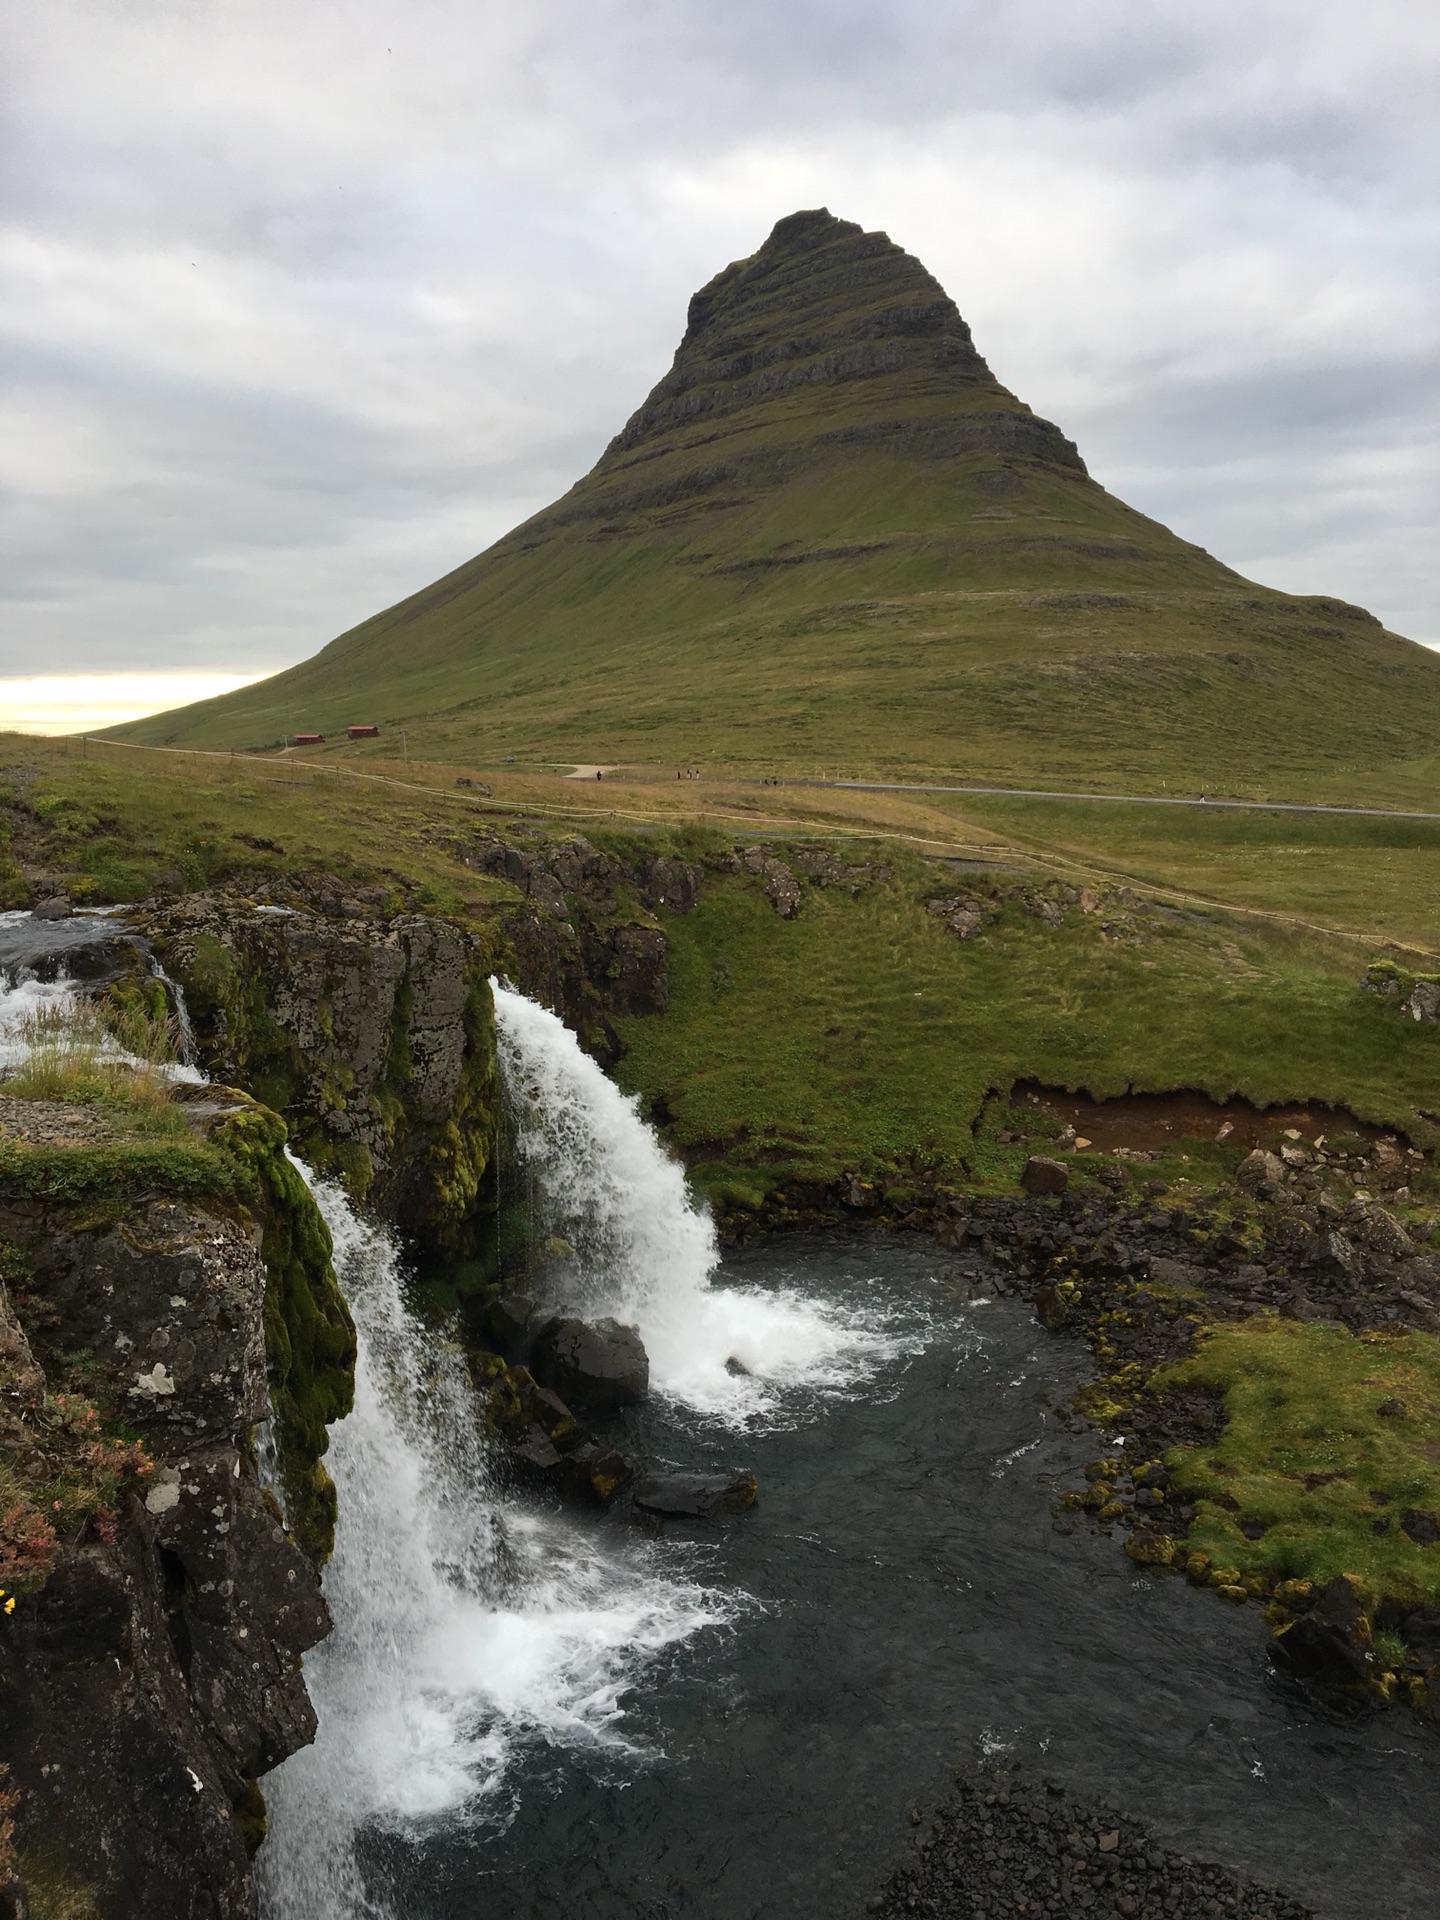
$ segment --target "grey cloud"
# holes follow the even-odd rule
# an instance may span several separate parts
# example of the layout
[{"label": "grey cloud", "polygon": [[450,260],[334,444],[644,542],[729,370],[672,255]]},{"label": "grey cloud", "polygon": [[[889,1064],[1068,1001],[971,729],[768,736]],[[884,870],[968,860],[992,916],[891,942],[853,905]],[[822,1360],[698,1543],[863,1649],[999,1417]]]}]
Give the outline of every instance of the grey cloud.
[{"label": "grey cloud", "polygon": [[0,136],[0,493],[8,508],[0,672],[203,663],[242,670],[281,665],[478,549],[582,472],[669,361],[690,292],[797,205],[818,203],[891,232],[947,282],[1001,378],[1072,433],[1106,484],[1235,564],[1285,586],[1365,600],[1394,625],[1440,639],[1440,569],[1420,535],[1436,488],[1435,232],[1426,183],[1436,138],[1426,92],[1437,36],[1424,9],[1319,4],[1029,0],[688,0],[534,0],[525,8],[351,0],[313,11],[272,0],[199,0],[193,5],[65,0],[5,27],[16,106]]}]

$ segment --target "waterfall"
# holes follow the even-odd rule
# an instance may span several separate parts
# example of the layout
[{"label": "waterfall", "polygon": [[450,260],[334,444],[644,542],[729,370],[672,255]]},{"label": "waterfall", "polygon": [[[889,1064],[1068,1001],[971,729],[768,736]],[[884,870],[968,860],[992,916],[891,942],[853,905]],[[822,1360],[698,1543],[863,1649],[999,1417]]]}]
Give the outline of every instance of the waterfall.
[{"label": "waterfall", "polygon": [[27,1024],[31,1016],[49,1008],[63,1008],[74,1004],[75,985],[66,974],[49,982],[23,975],[0,986],[0,1071],[20,1066],[28,1053]]},{"label": "waterfall", "polygon": [[102,1038],[96,1052],[101,1060],[149,1069],[161,1077],[177,1083],[203,1084],[193,1026],[183,992],[151,949],[120,917],[119,908],[87,909],[59,921],[37,921],[27,909],[0,913],[0,1071],[21,1065],[29,1049],[27,1030],[32,1015],[47,1011],[65,1012],[95,990],[92,983],[72,972],[72,957],[112,942],[118,934],[128,941],[164,988],[178,1028],[179,1062],[149,1063],[126,1051],[115,1041]]},{"label": "waterfall", "polygon": [[558,1018],[535,1002],[493,980],[499,1055],[521,1169],[533,1184],[534,1203],[556,1253],[535,1282],[547,1305],[585,1315],[607,1315],[638,1327],[650,1358],[652,1388],[733,1428],[791,1418],[796,1406],[854,1386],[909,1340],[897,1334],[884,1314],[845,1309],[792,1291],[713,1284],[719,1254],[712,1223],[689,1196],[684,1174],[640,1115],[636,1099],[621,1093]]},{"label": "waterfall", "polygon": [[366,1887],[359,1854],[366,1831],[419,1832],[460,1813],[470,1827],[509,1819],[519,1765],[539,1749],[637,1759],[625,1725],[621,1695],[657,1657],[728,1614],[724,1600],[663,1567],[643,1543],[603,1548],[574,1522],[529,1512],[496,1492],[463,1359],[408,1313],[396,1247],[385,1231],[359,1221],[339,1188],[316,1182],[313,1190],[334,1238],[336,1268],[356,1322],[359,1348],[354,1411],[334,1428],[328,1464],[340,1496],[335,1551],[323,1578],[335,1631],[305,1658],[306,1679],[319,1719],[318,1739],[264,1779],[271,1832],[256,1864],[266,1920],[352,1920],[389,1911]]},{"label": "waterfall", "polygon": [[199,1065],[199,1056],[192,1022],[182,988],[167,972],[158,957],[151,953],[150,960],[152,976],[164,987],[174,1014],[179,1040],[180,1066],[195,1070]]}]

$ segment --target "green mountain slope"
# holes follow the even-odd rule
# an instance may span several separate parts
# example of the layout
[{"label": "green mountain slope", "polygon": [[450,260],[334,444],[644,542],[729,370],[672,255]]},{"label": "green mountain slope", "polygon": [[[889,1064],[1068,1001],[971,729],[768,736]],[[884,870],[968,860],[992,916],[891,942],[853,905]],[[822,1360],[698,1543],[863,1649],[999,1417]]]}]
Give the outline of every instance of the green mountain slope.
[{"label": "green mountain slope", "polygon": [[1440,716],[1440,660],[1339,601],[1292,598],[1254,585],[1091,481],[1074,446],[995,380],[945,290],[899,246],[820,210],[783,219],[757,254],[730,266],[697,294],[672,368],[594,466],[564,497],[451,574],[337,639],[306,663],[250,688],[117,731],[154,744],[251,747],[360,720],[408,727],[412,754],[468,764],[501,759],[692,764],[750,769],[1247,787],[1384,764],[1431,750]]}]

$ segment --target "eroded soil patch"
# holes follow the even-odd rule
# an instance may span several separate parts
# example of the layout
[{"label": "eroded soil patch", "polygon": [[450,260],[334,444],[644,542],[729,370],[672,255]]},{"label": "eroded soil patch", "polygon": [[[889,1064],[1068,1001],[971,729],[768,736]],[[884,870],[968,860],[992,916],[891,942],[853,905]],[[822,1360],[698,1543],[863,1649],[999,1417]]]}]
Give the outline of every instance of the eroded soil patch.
[{"label": "eroded soil patch", "polygon": [[1025,1081],[1017,1083],[1010,1098],[1016,1108],[1034,1107],[1085,1137],[1098,1152],[1164,1150],[1183,1141],[1214,1141],[1227,1126],[1224,1138],[1231,1147],[1250,1151],[1289,1129],[1296,1129],[1307,1141],[1343,1133],[1369,1140],[1398,1135],[1356,1117],[1347,1110],[1315,1102],[1260,1108],[1237,1096],[1221,1104],[1198,1090],[1182,1089],[1163,1093],[1127,1094],[1101,1101],[1087,1095]]}]

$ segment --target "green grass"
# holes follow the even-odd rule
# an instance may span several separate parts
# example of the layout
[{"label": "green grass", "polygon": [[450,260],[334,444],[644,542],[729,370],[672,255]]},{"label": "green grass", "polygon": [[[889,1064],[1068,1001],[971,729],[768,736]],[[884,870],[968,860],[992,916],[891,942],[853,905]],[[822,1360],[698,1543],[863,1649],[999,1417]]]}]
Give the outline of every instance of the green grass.
[{"label": "green grass", "polygon": [[[1292,916],[1327,927],[1383,934],[1440,951],[1440,896],[1429,880],[1440,852],[1440,820],[1162,808],[969,797],[941,803],[945,811],[1050,857],[1067,854],[1085,867],[1191,896]],[[1431,799],[1440,812],[1440,794]]]},{"label": "green grass", "polygon": [[1194,1086],[1221,1098],[1238,1093],[1261,1105],[1301,1098],[1343,1105],[1430,1142],[1440,1134],[1422,1114],[1440,1086],[1440,1029],[1417,1028],[1356,987],[1354,963],[1286,932],[1238,930],[1218,916],[1134,917],[1136,944],[1112,939],[1075,907],[1053,928],[1012,904],[980,939],[961,943],[923,908],[926,895],[943,890],[931,865],[881,849],[892,873],[854,901],[838,890],[808,888],[799,918],[781,922],[748,875],[710,881],[696,913],[671,924],[671,1004],[665,1016],[620,1022],[628,1050],[618,1072],[626,1085],[665,1105],[674,1138],[711,1190],[740,1202],[784,1181],[876,1166],[967,1167],[976,1176],[1012,1179],[1025,1153],[991,1148],[974,1133],[987,1097],[1029,1077],[1104,1096]]},{"label": "green grass", "polygon": [[[19,1029],[25,1051],[17,1065],[0,1082],[0,1092],[12,1099],[64,1102],[101,1109],[133,1134],[175,1138],[187,1132],[184,1116],[173,1104],[170,1085],[157,1069],[174,1058],[175,1024],[167,1017],[149,1020],[133,1002],[109,1010],[100,1002],[82,1002],[73,1006],[40,1008]],[[115,1056],[117,1046],[132,1057],[126,1061]]]},{"label": "green grass", "polygon": [[[808,885],[799,919],[780,921],[751,877],[708,876],[696,914],[666,920],[672,995],[667,1015],[623,1022],[625,1083],[669,1107],[675,1137],[711,1190],[753,1198],[799,1174],[822,1179],[843,1166],[961,1164],[1006,1177],[1015,1159],[974,1134],[986,1093],[1030,1076],[1096,1093],[1188,1086],[1265,1101],[1325,1099],[1427,1139],[1440,1103],[1440,1030],[1413,1025],[1355,983],[1390,939],[1428,935],[1436,835],[1427,823],[1259,817],[984,800],[961,816],[949,803],[845,796],[843,817],[815,795],[814,832],[831,834],[844,820],[843,858],[891,871],[858,898]],[[485,927],[516,894],[460,864],[470,838],[495,826],[512,834],[520,817],[624,848],[735,845],[767,826],[764,811],[744,820],[686,784],[601,788],[527,776],[496,777],[493,801],[461,798],[443,769],[407,768],[416,789],[308,773],[222,764],[112,749],[106,762],[69,757],[61,743],[11,740],[12,784],[41,809],[9,808],[12,848],[64,872],[70,890],[100,900],[130,897],[185,870],[187,886],[223,880],[282,896],[294,869],[323,866],[386,897]],[[907,833],[944,852],[996,845],[1000,859],[1029,861],[1034,878],[1153,878],[1187,899],[1235,888],[1271,919],[1235,917],[1215,907],[1144,920],[1140,945],[1111,941],[1073,908],[1058,929],[1013,908],[978,942],[960,943],[923,909],[926,897],[970,884],[914,850]],[[1375,942],[1326,938],[1297,925],[1296,866],[1326,906],[1325,923],[1367,927]],[[795,795],[757,788],[773,822],[796,821]],[[1219,875],[1212,887],[1182,884],[1209,863]],[[1293,845],[1309,848],[1303,860],[1272,856]]]},{"label": "green grass", "polygon": [[[1440,1513],[1440,1341],[1423,1332],[1355,1337],[1339,1328],[1266,1320],[1214,1326],[1203,1332],[1195,1354],[1159,1373],[1151,1384],[1202,1384],[1223,1389],[1227,1421],[1221,1440],[1203,1447],[1174,1450],[1165,1457],[1177,1484],[1200,1503],[1187,1547],[1208,1554],[1213,1566],[1270,1587],[1288,1579],[1308,1579],[1320,1586],[1343,1572],[1359,1577],[1380,1595],[1413,1603],[1440,1603],[1440,1547],[1416,1545],[1398,1526],[1407,1508]],[[1262,1521],[1266,1529],[1257,1540],[1246,1537],[1241,1520]],[[1397,1400],[1405,1410],[1399,1416],[1378,1411]]]},{"label": "green grass", "polygon": [[[1312,791],[1346,780],[1414,782],[1440,724],[1440,658],[1388,633],[1360,609],[1260,588],[1107,493],[959,341],[964,327],[919,263],[836,228],[813,250],[773,238],[741,274],[722,276],[642,423],[560,500],[456,571],[335,640],[302,665],[236,694],[117,730],[129,740],[217,747],[263,747],[312,729],[358,765],[390,753],[402,722],[417,755],[464,764],[570,761],[722,766],[764,772],[980,777],[1020,784]],[[861,341],[883,341],[890,364],[837,375]],[[336,747],[333,737],[356,719],[382,725],[381,741]],[[752,392],[735,356],[771,371],[765,391]]]},{"label": "green grass", "polygon": [[[408,902],[459,915],[471,904],[512,897],[514,891],[462,868],[447,837],[489,818],[457,797],[453,785],[417,794],[383,784],[345,783],[296,767],[188,761],[185,757],[134,755],[82,759],[71,744],[10,735],[4,741],[8,794],[0,793],[0,850],[43,859],[78,902],[131,903],[156,893],[177,894],[242,876],[255,885],[313,866],[385,891],[397,909]],[[8,904],[28,904],[29,892],[11,865]]]}]

